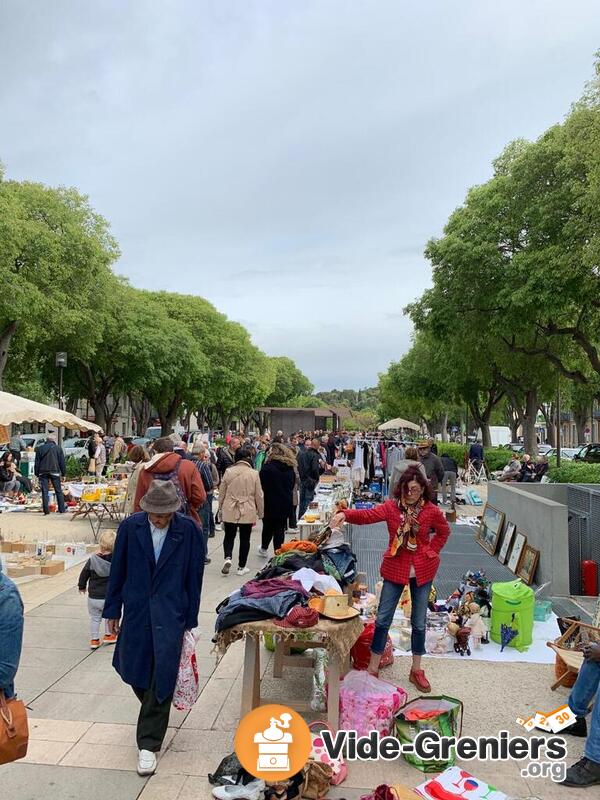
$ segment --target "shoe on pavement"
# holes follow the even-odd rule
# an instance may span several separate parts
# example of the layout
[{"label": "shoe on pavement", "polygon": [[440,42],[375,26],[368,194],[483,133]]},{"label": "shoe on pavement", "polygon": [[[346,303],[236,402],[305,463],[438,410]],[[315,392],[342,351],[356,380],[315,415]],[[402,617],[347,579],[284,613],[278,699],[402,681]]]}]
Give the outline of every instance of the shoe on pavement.
[{"label": "shoe on pavement", "polygon": [[208,558],[205,558],[204,564],[207,565],[211,563],[211,559],[207,557]]},{"label": "shoe on pavement", "polygon": [[263,558],[267,558],[268,556],[268,549],[263,549],[260,545],[257,549],[259,556]]},{"label": "shoe on pavement", "polygon": [[566,770],[566,777],[559,785],[576,788],[583,788],[600,784],[600,763],[594,762],[584,757]]},{"label": "shoe on pavement", "polygon": [[259,800],[261,793],[265,787],[264,781],[260,780],[254,780],[245,785],[227,785],[214,787],[212,791],[213,796],[219,800],[228,800],[229,798],[237,800]]},{"label": "shoe on pavement", "polygon": [[573,724],[568,727],[563,729],[562,733],[571,735],[577,737],[587,737],[588,733],[587,727],[586,718],[582,716],[577,716],[576,720]]},{"label": "shoe on pavement", "polygon": [[211,532],[208,534],[208,538],[215,538],[215,532]]},{"label": "shoe on pavement", "polygon": [[421,691],[425,693],[431,693],[431,686],[425,675],[424,670],[415,670],[411,669],[409,677],[409,681],[414,685]]},{"label": "shoe on pavement", "polygon": [[92,639],[90,642],[90,650],[94,650],[98,649],[101,645],[101,643],[99,639]]},{"label": "shoe on pavement", "polygon": [[149,776],[155,773],[157,765],[157,761],[155,753],[142,749],[139,751],[137,773],[141,776]]},{"label": "shoe on pavement", "polygon": [[239,567],[235,573],[239,576],[243,576],[250,573],[250,569],[247,567]]},{"label": "shoe on pavement", "polygon": [[115,644],[117,640],[117,636],[113,634],[106,634],[103,638],[103,643],[106,644]]},{"label": "shoe on pavement", "polygon": [[231,558],[226,558],[223,565],[221,572],[225,575],[229,574],[229,572],[231,568],[232,562]]}]

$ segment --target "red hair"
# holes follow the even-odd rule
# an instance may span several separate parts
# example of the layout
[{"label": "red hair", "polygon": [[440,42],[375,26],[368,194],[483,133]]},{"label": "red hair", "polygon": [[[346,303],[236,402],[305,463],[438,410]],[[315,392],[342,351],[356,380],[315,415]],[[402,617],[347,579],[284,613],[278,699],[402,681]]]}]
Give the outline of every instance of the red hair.
[{"label": "red hair", "polygon": [[394,498],[399,500],[408,495],[408,485],[411,481],[415,481],[423,488],[423,499],[431,502],[433,495],[429,481],[425,478],[419,465],[414,465],[407,468],[402,474],[394,489],[393,494]]}]

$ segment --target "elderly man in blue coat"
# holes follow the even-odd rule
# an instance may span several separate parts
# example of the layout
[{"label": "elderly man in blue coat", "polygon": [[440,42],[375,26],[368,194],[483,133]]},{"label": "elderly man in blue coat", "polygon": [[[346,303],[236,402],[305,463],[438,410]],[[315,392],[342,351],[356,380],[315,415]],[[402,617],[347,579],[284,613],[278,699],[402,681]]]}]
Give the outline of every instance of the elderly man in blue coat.
[{"label": "elderly man in blue coat", "polygon": [[130,684],[141,703],[137,726],[138,775],[152,775],[156,769],[156,755],[161,749],[168,725],[170,708],[177,677],[184,632],[197,626],[205,556],[204,539],[195,521],[176,512],[182,504],[172,481],[155,480],[140,502],[142,512],[131,515],[119,527],[113,557],[103,617],[108,620],[111,632],[118,636],[113,665],[125,683]]}]

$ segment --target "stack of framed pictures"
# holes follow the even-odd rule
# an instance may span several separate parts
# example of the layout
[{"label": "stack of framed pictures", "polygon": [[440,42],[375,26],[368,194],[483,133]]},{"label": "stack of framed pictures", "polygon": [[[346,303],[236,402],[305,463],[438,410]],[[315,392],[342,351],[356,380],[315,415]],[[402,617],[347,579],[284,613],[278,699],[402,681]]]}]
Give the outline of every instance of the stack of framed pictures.
[{"label": "stack of framed pictures", "polygon": [[533,583],[539,560],[540,551],[527,544],[527,538],[526,534],[516,529],[516,525],[508,520],[504,526],[505,514],[486,503],[477,536],[477,541],[490,555],[497,555],[498,560],[528,585]]}]

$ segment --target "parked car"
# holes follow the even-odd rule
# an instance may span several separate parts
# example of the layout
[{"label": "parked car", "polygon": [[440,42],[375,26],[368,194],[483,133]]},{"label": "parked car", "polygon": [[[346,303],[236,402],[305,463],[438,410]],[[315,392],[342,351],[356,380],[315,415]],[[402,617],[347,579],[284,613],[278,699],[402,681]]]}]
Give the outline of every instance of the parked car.
[{"label": "parked car", "polygon": [[[577,447],[572,448],[570,447],[561,447],[561,459],[572,460],[581,448]],[[557,448],[553,448],[544,454],[549,458],[556,458],[557,454]]]},{"label": "parked car", "polygon": [[[551,452],[554,448],[550,445],[546,444],[539,444],[537,450],[538,448],[538,454],[543,455],[549,456],[550,450]],[[562,447],[561,450],[562,452]]]},{"label": "parked car", "polygon": [[65,457],[71,457],[71,456],[83,461],[88,459],[88,448],[87,450],[88,439],[74,437],[63,440],[62,446]]},{"label": "parked car", "polygon": [[519,442],[511,442],[503,445],[504,448],[512,451],[518,453],[524,453],[524,445]]},{"label": "parked car", "polygon": [[584,446],[580,450],[572,459],[576,461],[584,461],[590,463],[600,463],[600,444],[596,443],[592,443]]}]

